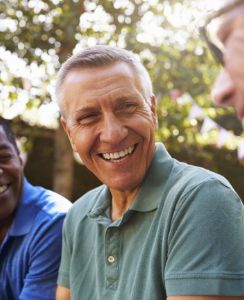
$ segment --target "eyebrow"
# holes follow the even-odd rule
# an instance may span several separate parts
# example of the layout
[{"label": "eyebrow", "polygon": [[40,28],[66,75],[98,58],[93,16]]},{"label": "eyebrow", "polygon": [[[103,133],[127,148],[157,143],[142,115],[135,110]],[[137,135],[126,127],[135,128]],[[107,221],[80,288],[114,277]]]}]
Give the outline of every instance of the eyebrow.
[{"label": "eyebrow", "polygon": [[[131,95],[121,96],[115,99],[114,100],[111,104],[113,105],[117,103],[118,103],[129,100],[130,99],[135,99],[136,97],[136,95],[132,94],[134,95]],[[97,109],[97,106],[92,104],[85,106],[78,109],[73,112],[76,114],[80,112],[89,112],[94,109]]]},{"label": "eyebrow", "polygon": [[132,99],[134,99],[138,98],[138,95],[134,94],[130,94],[132,95],[118,97],[116,100],[116,102],[120,102],[125,101]]},{"label": "eyebrow", "polygon": [[74,111],[75,116],[76,115],[80,113],[88,113],[94,110],[94,109],[98,109],[94,106],[85,106],[87,107],[83,107],[78,109]]}]

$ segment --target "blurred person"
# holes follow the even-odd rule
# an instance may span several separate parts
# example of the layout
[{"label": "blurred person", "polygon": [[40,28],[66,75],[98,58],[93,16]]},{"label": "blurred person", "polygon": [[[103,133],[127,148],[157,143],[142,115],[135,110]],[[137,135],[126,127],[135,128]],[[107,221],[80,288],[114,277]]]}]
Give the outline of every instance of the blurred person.
[{"label": "blurred person", "polygon": [[218,0],[221,8],[208,16],[204,24],[200,29],[209,47],[217,61],[218,62],[223,65],[223,67],[216,81],[212,91],[213,100],[216,105],[229,106],[234,107],[236,114],[244,126],[244,44],[244,0]]},{"label": "blurred person", "polygon": [[70,141],[73,150],[79,154],[85,166],[98,177],[103,184],[81,197],[70,210],[65,220],[63,234],[62,256],[58,279],[57,300],[123,300],[164,300],[195,300],[243,299],[244,293],[244,209],[241,200],[227,181],[222,176],[198,167],[179,162],[171,157],[162,143],[155,143],[155,130],[157,126],[156,104],[152,89],[152,83],[146,70],[131,52],[113,47],[101,45],[85,49],[70,57],[62,66],[59,72],[56,88],[56,96],[62,117],[61,121]]},{"label": "blurred person", "polygon": [[56,284],[57,276],[61,253],[61,234],[63,221],[66,213],[71,205],[69,201],[55,193],[38,186],[32,186],[24,176],[23,165],[18,147],[9,122],[0,116],[0,300],[36,300],[43,299],[50,300],[55,299]]}]

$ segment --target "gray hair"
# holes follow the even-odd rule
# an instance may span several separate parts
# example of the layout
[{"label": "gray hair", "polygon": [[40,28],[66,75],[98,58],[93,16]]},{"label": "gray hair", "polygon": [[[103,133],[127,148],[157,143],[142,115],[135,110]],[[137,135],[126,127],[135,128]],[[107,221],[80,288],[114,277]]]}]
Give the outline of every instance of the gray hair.
[{"label": "gray hair", "polygon": [[124,62],[128,64],[132,69],[140,81],[144,96],[146,101],[150,102],[150,98],[152,95],[152,84],[151,80],[147,71],[143,65],[135,56],[132,52],[120,48],[104,45],[98,45],[93,47],[84,49],[80,51],[66,60],[61,67],[58,73],[55,90],[55,95],[57,103],[61,108],[62,96],[62,86],[66,78],[70,71],[84,67],[99,67],[103,66],[110,65],[117,62]]}]

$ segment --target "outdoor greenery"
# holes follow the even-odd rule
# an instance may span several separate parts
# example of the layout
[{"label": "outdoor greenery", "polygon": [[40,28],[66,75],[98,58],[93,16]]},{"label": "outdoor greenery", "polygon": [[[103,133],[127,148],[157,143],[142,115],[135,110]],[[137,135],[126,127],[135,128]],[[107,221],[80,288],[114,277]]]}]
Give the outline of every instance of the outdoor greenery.
[{"label": "outdoor greenery", "polygon": [[[183,160],[208,167],[226,175],[225,167],[235,170],[236,178],[243,176],[243,166],[236,160],[236,148],[219,150],[216,157],[215,148],[216,136],[203,136],[200,132],[201,120],[190,120],[188,116],[193,102],[187,102],[180,105],[172,95],[172,91],[176,90],[183,95],[187,95],[205,111],[206,115],[218,121],[228,129],[229,123],[233,124],[233,111],[213,108],[211,104],[210,95],[211,86],[218,71],[218,67],[209,54],[199,36],[196,21],[201,14],[200,1],[174,0],[169,1],[155,0],[93,0],[89,1],[67,0],[2,0],[0,4],[0,87],[2,98],[0,105],[0,113],[11,118],[18,116],[32,124],[42,124],[50,126],[57,126],[57,122],[53,122],[48,125],[44,117],[47,113],[47,109],[54,109],[50,104],[52,97],[52,89],[56,72],[60,65],[73,51],[96,44],[109,44],[124,47],[137,53],[151,75],[158,104],[159,127],[157,134],[157,139],[163,141],[170,152]],[[239,181],[232,177],[228,178],[243,197],[244,193],[241,189]],[[60,168],[56,168],[63,177],[71,175],[72,170],[68,173]],[[241,133],[239,123],[234,121],[236,135]],[[226,150],[230,158],[227,163],[219,164],[226,155]],[[54,114],[56,121],[59,116]]]}]

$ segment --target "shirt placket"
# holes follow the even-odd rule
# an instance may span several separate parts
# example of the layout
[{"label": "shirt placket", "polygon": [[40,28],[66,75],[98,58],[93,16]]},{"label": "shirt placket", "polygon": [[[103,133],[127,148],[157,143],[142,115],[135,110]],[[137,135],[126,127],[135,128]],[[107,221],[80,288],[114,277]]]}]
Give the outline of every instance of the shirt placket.
[{"label": "shirt placket", "polygon": [[119,228],[117,227],[108,227],[105,234],[105,262],[106,288],[114,290],[116,289],[118,285],[119,275],[119,265],[121,253],[120,252],[120,239]]}]

